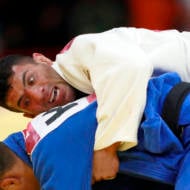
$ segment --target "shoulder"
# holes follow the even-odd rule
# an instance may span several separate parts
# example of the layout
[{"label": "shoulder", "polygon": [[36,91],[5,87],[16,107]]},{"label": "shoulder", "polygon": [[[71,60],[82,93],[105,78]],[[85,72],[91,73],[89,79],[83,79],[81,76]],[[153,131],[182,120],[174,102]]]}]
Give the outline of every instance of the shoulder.
[{"label": "shoulder", "polygon": [[32,165],[31,162],[30,158],[26,151],[26,148],[25,139],[22,132],[16,132],[12,134],[11,134],[6,138],[2,141],[8,148],[12,151],[21,159],[27,164],[30,166]]},{"label": "shoulder", "polygon": [[91,104],[95,99],[90,96],[88,97],[82,98],[80,99],[63,106],[56,107],[48,111],[41,114],[36,117],[30,122],[29,123],[27,127],[23,132],[25,137],[26,143],[26,148],[28,153],[31,153],[35,146],[46,136],[51,132],[58,128],[58,127],[63,126],[65,122],[77,113],[83,110]]}]

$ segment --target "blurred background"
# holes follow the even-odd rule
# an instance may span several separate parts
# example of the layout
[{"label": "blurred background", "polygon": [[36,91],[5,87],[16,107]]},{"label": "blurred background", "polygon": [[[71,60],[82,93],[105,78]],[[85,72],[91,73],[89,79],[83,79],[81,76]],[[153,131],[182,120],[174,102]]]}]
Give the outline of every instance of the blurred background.
[{"label": "blurred background", "polygon": [[[190,0],[52,0],[40,1],[30,0],[26,1],[12,0],[0,0],[0,57],[12,53],[22,53],[28,55],[32,55],[33,52],[39,52],[44,54],[52,59],[55,59],[55,55],[63,48],[65,44],[75,36],[84,33],[88,33],[101,32],[115,27],[126,26],[141,27],[156,30],[174,29],[183,30],[190,30]],[[16,114],[0,108],[0,140],[7,136],[11,132],[19,130],[25,127],[29,119],[24,118],[21,114]]]}]

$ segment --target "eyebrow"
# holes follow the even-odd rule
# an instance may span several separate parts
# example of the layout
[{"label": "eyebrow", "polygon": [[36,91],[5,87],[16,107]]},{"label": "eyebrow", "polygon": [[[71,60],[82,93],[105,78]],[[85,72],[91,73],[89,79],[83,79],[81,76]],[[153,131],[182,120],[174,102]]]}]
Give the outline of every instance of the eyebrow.
[{"label": "eyebrow", "polygon": [[[28,71],[28,70],[24,72],[22,76],[22,81],[24,88],[26,85],[26,81],[25,83],[26,79],[26,74]],[[22,95],[17,102],[17,106],[20,107],[21,102],[23,98],[23,95]]]}]

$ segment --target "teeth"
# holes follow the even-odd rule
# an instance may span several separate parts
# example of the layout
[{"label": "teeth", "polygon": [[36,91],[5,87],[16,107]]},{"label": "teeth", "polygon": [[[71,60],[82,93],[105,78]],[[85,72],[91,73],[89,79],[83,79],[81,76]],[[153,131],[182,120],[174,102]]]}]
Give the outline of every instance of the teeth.
[{"label": "teeth", "polygon": [[55,101],[57,94],[57,88],[54,88],[49,101],[51,103]]},{"label": "teeth", "polygon": [[49,102],[52,103],[52,102],[54,98],[54,89],[53,91],[50,98]]}]

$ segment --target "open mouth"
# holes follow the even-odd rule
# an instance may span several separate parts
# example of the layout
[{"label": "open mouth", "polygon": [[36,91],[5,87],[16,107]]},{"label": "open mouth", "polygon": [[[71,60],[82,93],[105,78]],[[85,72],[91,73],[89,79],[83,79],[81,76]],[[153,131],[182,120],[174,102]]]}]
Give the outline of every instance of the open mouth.
[{"label": "open mouth", "polygon": [[55,102],[55,101],[58,96],[59,91],[58,88],[54,87],[56,88],[53,88],[49,101],[49,103],[51,103]]}]

